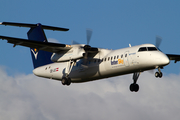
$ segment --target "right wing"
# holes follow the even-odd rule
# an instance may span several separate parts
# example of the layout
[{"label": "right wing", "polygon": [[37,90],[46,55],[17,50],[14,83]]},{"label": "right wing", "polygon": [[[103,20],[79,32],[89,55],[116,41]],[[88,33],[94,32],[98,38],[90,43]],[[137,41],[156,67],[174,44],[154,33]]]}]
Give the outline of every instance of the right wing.
[{"label": "right wing", "polygon": [[70,50],[72,47],[69,45],[56,43],[46,42],[42,42],[31,40],[24,39],[11,37],[4,36],[0,36],[0,39],[5,40],[3,39],[7,40],[8,43],[14,44],[13,48],[14,47],[17,45],[25,46],[26,47],[33,48],[38,50],[49,51],[47,52],[57,53],[57,52]]},{"label": "right wing", "polygon": [[170,60],[175,60],[175,64],[177,61],[180,61],[180,55],[170,54],[166,54]]}]

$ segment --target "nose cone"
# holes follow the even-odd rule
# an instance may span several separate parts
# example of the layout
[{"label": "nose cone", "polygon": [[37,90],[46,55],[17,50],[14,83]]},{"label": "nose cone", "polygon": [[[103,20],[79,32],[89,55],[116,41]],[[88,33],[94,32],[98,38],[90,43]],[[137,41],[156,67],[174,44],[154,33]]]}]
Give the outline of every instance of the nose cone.
[{"label": "nose cone", "polygon": [[169,64],[170,62],[169,58],[163,53],[160,53],[159,57],[161,66],[165,66]]},{"label": "nose cone", "polygon": [[162,64],[167,65],[171,62],[170,61],[169,59],[165,54],[164,57],[161,58]]},{"label": "nose cone", "polygon": [[153,61],[152,59],[153,62],[152,63],[156,66],[165,66],[169,64],[170,62],[169,58],[163,53],[159,51],[158,52],[154,52],[154,54],[152,54]]}]

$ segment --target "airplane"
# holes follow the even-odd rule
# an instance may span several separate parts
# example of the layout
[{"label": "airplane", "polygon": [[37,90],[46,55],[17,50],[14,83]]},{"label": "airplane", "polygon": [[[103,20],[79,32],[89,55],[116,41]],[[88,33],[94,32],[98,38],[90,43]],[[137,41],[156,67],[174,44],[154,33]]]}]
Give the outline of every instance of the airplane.
[{"label": "airplane", "polygon": [[48,42],[48,41],[44,32],[44,29],[56,31],[66,31],[70,30],[66,28],[43,25],[39,23],[35,24],[20,23],[8,22],[1,22],[0,25],[4,25],[24,27],[29,27],[30,29],[27,33],[28,39],[17,38],[5,36],[0,36],[0,39],[5,40],[9,43],[14,44],[13,47],[18,45],[28,47],[30,48],[34,68],[33,72],[36,76],[61,81],[63,85],[67,85],[68,86],[72,83],[79,83],[86,82],[117,76],[133,73],[133,83],[129,87],[131,92],[139,92],[139,85],[136,83],[141,73],[145,71],[156,69],[159,71],[155,72],[155,77],[160,78],[164,75],[161,70],[162,68],[170,63],[170,60],[174,60],[175,62],[180,61],[180,55],[170,54],[166,54],[162,52],[159,48],[162,39],[159,37],[156,38],[156,45],[150,44],[145,44],[134,46],[129,45],[129,47],[115,50],[104,49],[95,47],[91,47],[89,44],[92,33],[93,30],[87,29],[87,44],[74,44],[70,45],[57,43]]}]

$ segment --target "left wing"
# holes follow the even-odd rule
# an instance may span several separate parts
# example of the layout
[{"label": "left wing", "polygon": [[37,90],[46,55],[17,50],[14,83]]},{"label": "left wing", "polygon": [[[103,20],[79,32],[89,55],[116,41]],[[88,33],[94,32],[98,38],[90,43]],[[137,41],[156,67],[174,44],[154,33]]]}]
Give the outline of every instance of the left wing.
[{"label": "left wing", "polygon": [[170,60],[175,60],[175,64],[177,61],[180,61],[180,55],[170,54],[166,54]]},{"label": "left wing", "polygon": [[0,39],[5,40],[3,39],[7,40],[8,43],[14,44],[13,48],[14,47],[17,45],[19,45],[27,47],[34,48],[38,50],[49,51],[47,52],[57,53],[57,52],[70,50],[72,47],[69,45],[56,43],[46,42],[42,42],[31,40],[24,39],[20,38],[9,37],[5,36],[0,36]]}]

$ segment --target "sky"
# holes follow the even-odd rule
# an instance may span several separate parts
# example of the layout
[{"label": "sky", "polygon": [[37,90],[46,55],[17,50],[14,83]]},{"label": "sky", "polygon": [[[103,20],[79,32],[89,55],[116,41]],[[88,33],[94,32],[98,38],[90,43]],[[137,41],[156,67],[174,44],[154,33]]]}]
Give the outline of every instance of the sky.
[{"label": "sky", "polygon": [[[112,118],[117,119],[149,119],[180,119],[178,112],[180,109],[179,100],[180,102],[180,84],[179,79],[180,63],[176,63],[172,62],[162,70],[164,75],[162,79],[155,78],[153,74],[148,72],[143,72],[138,81],[141,90],[137,93],[131,93],[128,88],[132,81],[132,74],[128,75],[115,77],[98,81],[79,84],[73,84],[68,87],[62,86],[60,82],[36,77],[32,73],[33,67],[29,49],[17,45],[14,49],[12,44],[8,44],[5,40],[0,40],[0,90],[0,117],[3,119],[41,119],[46,120],[50,119],[54,120],[59,119],[108,119]],[[180,1],[176,0],[171,1],[167,0],[140,0],[136,1],[132,0],[83,0],[65,0],[55,0],[51,1],[47,0],[41,1],[33,0],[29,1],[25,0],[2,0],[0,6],[1,15],[0,22],[42,23],[40,24],[69,28],[68,32],[51,31],[47,30],[45,32],[48,40],[66,44],[70,44],[73,40],[86,45],[86,28],[91,28],[93,32],[90,43],[91,46],[102,48],[117,49],[128,47],[130,43],[132,46],[147,43],[155,44],[155,38],[157,35],[162,37],[163,41],[159,48],[165,53],[174,54],[180,54],[180,50],[179,46],[180,42]],[[27,28],[0,25],[0,35],[22,38],[27,38]]]}]

